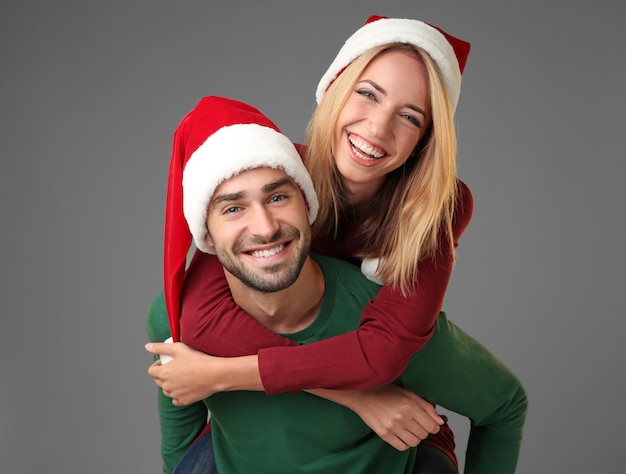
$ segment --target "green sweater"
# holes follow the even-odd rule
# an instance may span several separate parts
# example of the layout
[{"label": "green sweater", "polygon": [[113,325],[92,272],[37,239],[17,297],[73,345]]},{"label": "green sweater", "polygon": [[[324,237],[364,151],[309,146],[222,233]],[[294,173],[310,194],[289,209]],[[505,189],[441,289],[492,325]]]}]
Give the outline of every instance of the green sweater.
[{"label": "green sweater", "polygon": [[[185,407],[175,407],[159,392],[159,408],[163,433],[162,450],[166,473],[170,471],[206,422],[207,406],[211,409],[215,453],[219,469],[223,472],[406,472],[412,467],[414,451],[398,452],[381,440],[350,410],[306,393],[274,395],[269,396],[261,392],[228,392],[214,395],[204,402]],[[447,320],[443,312],[437,320],[434,335],[426,346],[413,357],[404,374],[395,382],[434,402],[471,419],[471,430],[465,472],[503,474],[515,471],[526,410],[526,397],[521,385],[514,375],[483,347]],[[289,337],[301,343],[311,342],[356,329],[364,304],[375,296],[380,287],[366,280],[354,266],[328,257],[313,255],[324,271],[326,287],[323,307],[316,321],[308,328]],[[151,340],[164,340],[169,334],[163,300],[160,296],[152,305],[148,318],[148,330]]]}]

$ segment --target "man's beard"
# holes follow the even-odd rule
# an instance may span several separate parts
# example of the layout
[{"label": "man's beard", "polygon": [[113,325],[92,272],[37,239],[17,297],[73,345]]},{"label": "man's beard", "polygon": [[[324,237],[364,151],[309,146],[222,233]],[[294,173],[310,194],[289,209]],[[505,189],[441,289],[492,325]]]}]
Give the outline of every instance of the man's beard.
[{"label": "man's beard", "polygon": [[[217,250],[217,256],[223,267],[245,285],[259,292],[268,293],[281,291],[291,286],[297,279],[307,258],[310,249],[311,237],[310,229],[305,230],[302,235],[296,228],[289,228],[285,231],[281,229],[269,239],[250,239],[236,242],[232,249],[232,254],[221,250]],[[236,258],[242,248],[251,248],[256,246],[265,245],[285,240],[290,240],[289,246],[295,246],[296,253],[289,261],[263,267],[263,268],[247,266]],[[290,251],[294,251],[293,247]]]}]

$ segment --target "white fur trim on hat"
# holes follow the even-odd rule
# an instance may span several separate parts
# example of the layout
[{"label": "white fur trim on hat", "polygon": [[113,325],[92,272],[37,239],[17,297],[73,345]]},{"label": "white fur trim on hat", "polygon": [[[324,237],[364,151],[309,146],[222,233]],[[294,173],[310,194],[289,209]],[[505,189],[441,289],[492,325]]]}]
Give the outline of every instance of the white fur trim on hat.
[{"label": "white fur trim on hat", "polygon": [[377,273],[380,262],[380,258],[364,258],[361,263],[361,271],[364,276],[369,280],[382,286],[385,283],[378,277]]},{"label": "white fur trim on hat", "polygon": [[208,206],[215,190],[222,182],[246,170],[262,167],[281,169],[297,183],[302,191],[308,206],[309,222],[313,224],[318,212],[318,200],[310,177],[293,143],[285,136],[273,129],[253,123],[254,124],[239,124],[223,127],[208,137],[206,141],[190,156],[183,173],[183,211],[196,246],[200,250],[207,253],[212,253],[205,241],[207,231],[206,222]]},{"label": "white fur trim on hat", "polygon": [[378,46],[390,43],[408,43],[419,47],[426,51],[439,66],[448,89],[452,110],[455,111],[460,95],[461,73],[458,61],[453,48],[444,35],[435,28],[419,20],[392,18],[383,18],[364,25],[348,38],[332,63],[319,82],[316,93],[316,98],[318,105],[329,86],[343,70],[357,58],[366,52]]}]

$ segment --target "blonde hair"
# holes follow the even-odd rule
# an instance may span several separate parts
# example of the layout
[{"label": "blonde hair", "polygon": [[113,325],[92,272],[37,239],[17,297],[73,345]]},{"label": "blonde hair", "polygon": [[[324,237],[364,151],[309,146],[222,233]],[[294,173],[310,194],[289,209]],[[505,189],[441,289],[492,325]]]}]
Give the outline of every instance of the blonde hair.
[{"label": "blonde hair", "polygon": [[344,105],[365,68],[378,56],[390,51],[405,51],[416,56],[423,62],[428,73],[432,120],[429,130],[404,165],[388,174],[374,202],[368,204],[368,214],[360,227],[359,238],[362,258],[382,258],[377,274],[382,281],[407,295],[413,291],[418,272],[418,262],[434,257],[441,241],[454,256],[452,222],[457,192],[456,154],[457,145],[453,114],[447,89],[439,68],[426,52],[412,45],[394,43],[374,48],[352,62],[329,87],[314,113],[307,130],[306,142],[308,146],[305,161],[320,200],[320,210],[313,228],[315,236],[336,236],[341,227],[341,216],[348,202],[342,179],[331,152],[335,124]]}]

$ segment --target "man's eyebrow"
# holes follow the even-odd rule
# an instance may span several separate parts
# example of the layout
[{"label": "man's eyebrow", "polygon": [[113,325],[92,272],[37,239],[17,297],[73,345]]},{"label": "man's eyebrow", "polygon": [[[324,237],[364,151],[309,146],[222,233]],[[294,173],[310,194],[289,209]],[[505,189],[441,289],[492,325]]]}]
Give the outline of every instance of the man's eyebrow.
[{"label": "man's eyebrow", "polygon": [[244,191],[236,193],[222,194],[214,196],[211,206],[216,208],[220,203],[239,200],[245,196],[245,192]]},{"label": "man's eyebrow", "polygon": [[270,192],[275,190],[283,186],[289,186],[293,188],[297,187],[296,186],[290,178],[286,177],[268,184],[263,187],[264,192]]},{"label": "man's eyebrow", "polygon": [[[236,201],[245,197],[247,193],[244,191],[239,192],[215,195],[212,200],[211,207],[216,207],[220,204],[225,202]],[[288,186],[295,189],[296,187],[292,180],[290,178],[286,177],[267,184],[263,186],[263,191],[267,193],[274,191],[279,188],[284,186]]]}]

